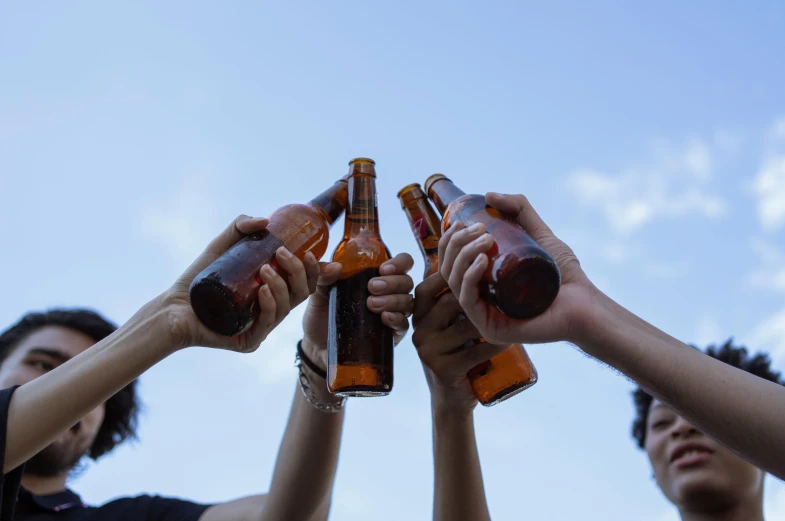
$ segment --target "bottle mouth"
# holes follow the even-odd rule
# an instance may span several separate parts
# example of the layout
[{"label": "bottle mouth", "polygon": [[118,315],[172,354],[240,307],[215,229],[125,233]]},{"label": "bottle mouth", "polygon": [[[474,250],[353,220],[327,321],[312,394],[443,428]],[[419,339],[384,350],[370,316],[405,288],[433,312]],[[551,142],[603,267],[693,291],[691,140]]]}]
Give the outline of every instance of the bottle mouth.
[{"label": "bottle mouth", "polygon": [[442,180],[452,181],[444,175],[440,173],[435,173],[427,178],[424,185],[426,193],[431,197],[431,189],[435,183]]},{"label": "bottle mouth", "polygon": [[364,158],[355,158],[349,162],[350,169],[349,173],[349,177],[353,175],[360,174],[370,175],[376,178],[375,165],[375,161],[369,158]]},{"label": "bottle mouth", "polygon": [[349,163],[349,165],[352,165],[358,163],[363,163],[373,165],[375,165],[375,161],[369,158],[361,157],[360,157],[352,159]]},{"label": "bottle mouth", "polygon": [[403,195],[408,192],[414,191],[416,189],[422,191],[422,189],[419,183],[413,183],[403,187],[397,194],[399,198]]}]

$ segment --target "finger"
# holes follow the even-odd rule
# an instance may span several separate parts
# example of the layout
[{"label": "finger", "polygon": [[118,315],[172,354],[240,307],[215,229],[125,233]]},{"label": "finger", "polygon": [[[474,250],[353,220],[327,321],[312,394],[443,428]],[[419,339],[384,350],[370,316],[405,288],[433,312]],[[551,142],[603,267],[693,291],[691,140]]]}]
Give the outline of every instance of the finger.
[{"label": "finger", "polygon": [[260,276],[263,283],[267,285],[275,301],[276,307],[275,323],[276,325],[282,321],[289,312],[291,308],[290,303],[288,286],[284,280],[269,264],[265,264],[260,270]]},{"label": "finger", "polygon": [[457,297],[460,305],[468,319],[477,324],[483,324],[488,319],[484,315],[485,308],[481,299],[479,291],[479,284],[488,266],[488,257],[483,252],[476,257],[474,261],[466,271],[461,284],[461,290]]},{"label": "finger", "polygon": [[372,295],[407,294],[411,292],[414,286],[412,278],[408,275],[391,275],[389,276],[377,277],[370,280],[368,285],[368,289]]},{"label": "finger", "polygon": [[411,295],[407,294],[401,295],[396,293],[395,295],[377,296],[371,296],[367,298],[367,307],[372,311],[376,313],[381,313],[385,311],[397,312],[409,316],[413,308],[413,299]]},{"label": "finger", "polygon": [[413,316],[415,321],[426,315],[431,309],[435,303],[444,292],[449,289],[447,283],[440,273],[437,272],[425,278],[415,289],[414,311]]},{"label": "finger", "polygon": [[456,232],[452,237],[446,247],[444,256],[440,257],[439,266],[442,276],[449,281],[449,279],[456,257],[465,246],[481,236],[485,233],[485,226],[479,222],[470,227]]},{"label": "finger", "polygon": [[309,295],[314,293],[317,287],[320,274],[320,264],[314,255],[309,251],[304,258],[305,269]]},{"label": "finger", "polygon": [[460,222],[456,222],[447,229],[444,233],[439,241],[438,246],[438,259],[444,259],[446,251],[447,246],[451,240],[453,235],[466,227]]},{"label": "finger", "polygon": [[288,291],[290,308],[295,307],[310,296],[305,267],[303,262],[285,248],[281,247],[276,252],[276,259],[280,267],[288,273],[288,283],[289,289]]},{"label": "finger", "polygon": [[544,236],[553,235],[553,233],[532,206],[526,197],[522,195],[515,195],[501,194],[489,191],[486,195],[486,202],[504,214],[514,217],[515,219],[532,238],[536,241]]},{"label": "finger", "polygon": [[444,330],[432,333],[425,341],[420,344],[421,355],[426,356],[445,356],[452,353],[457,354],[461,352],[469,342],[477,339],[481,336],[474,326],[469,320],[464,319],[458,321]]},{"label": "finger", "polygon": [[490,250],[494,243],[492,236],[486,233],[464,246],[460,251],[455,259],[448,281],[450,288],[456,295],[460,295],[465,273],[480,253],[485,253]]},{"label": "finger", "polygon": [[437,331],[445,330],[451,323],[455,321],[458,315],[464,313],[456,296],[449,291],[435,303],[428,314],[420,320],[416,327],[420,328],[431,329]]},{"label": "finger", "polygon": [[256,218],[245,215],[240,215],[232,221],[232,223],[210,242],[203,252],[199,256],[189,267],[186,271],[186,277],[192,279],[200,272],[229,249],[247,234],[253,233],[265,229],[269,221],[265,218]]},{"label": "finger", "polygon": [[393,330],[395,345],[405,336],[409,328],[409,322],[403,314],[384,311],[381,316],[382,323]]},{"label": "finger", "polygon": [[467,372],[477,365],[486,361],[510,348],[510,345],[504,345],[492,344],[485,342],[480,343],[474,343],[467,346],[463,349],[453,354],[447,356],[456,357],[461,361],[459,362],[462,372]]},{"label": "finger", "polygon": [[328,296],[330,286],[339,280],[342,270],[342,264],[335,262],[331,263],[320,263],[320,273],[317,282],[317,286],[315,294],[325,298]]},{"label": "finger", "polygon": [[276,302],[269,287],[265,284],[260,289],[258,293],[258,299],[260,311],[259,316],[253,325],[251,332],[251,336],[253,340],[252,344],[254,349],[261,343],[275,326],[276,322]]},{"label": "finger", "polygon": [[402,275],[411,270],[414,264],[413,258],[407,253],[400,253],[380,266],[380,275]]}]

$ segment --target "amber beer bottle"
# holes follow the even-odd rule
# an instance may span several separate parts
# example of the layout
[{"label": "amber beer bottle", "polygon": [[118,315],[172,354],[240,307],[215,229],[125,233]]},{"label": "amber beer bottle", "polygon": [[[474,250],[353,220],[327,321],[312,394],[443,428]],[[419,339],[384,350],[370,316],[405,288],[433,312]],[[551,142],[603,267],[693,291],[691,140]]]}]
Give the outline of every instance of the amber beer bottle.
[{"label": "amber beer bottle", "polygon": [[466,194],[442,174],[435,174],[426,179],[425,190],[443,218],[442,223],[444,232],[455,222],[461,222],[468,227],[478,223],[484,224],[487,231],[494,239],[494,244],[488,254],[489,264],[480,286],[482,297],[507,316],[516,319],[532,318],[544,312],[556,298],[560,287],[561,277],[558,267],[554,261],[523,229],[518,223],[504,216],[496,209],[487,205],[484,196],[475,194]]},{"label": "amber beer bottle", "polygon": [[332,260],[343,265],[340,279],[330,288],[329,299],[328,345],[328,388],[332,393],[344,396],[381,396],[389,394],[393,385],[393,334],[391,329],[383,324],[380,315],[369,310],[366,304],[369,296],[368,284],[371,279],[378,276],[380,266],[392,256],[380,236],[375,183],[376,173],[373,159],[359,158],[351,161],[348,183],[349,194],[345,222],[344,236],[334,253]]},{"label": "amber beer bottle", "polygon": [[[474,394],[482,405],[491,406],[503,401],[534,385],[538,379],[538,374],[524,347],[519,344],[514,344],[501,353],[471,369],[467,374]],[[441,236],[441,222],[418,184],[412,184],[403,188],[398,194],[403,209],[406,214],[425,263],[424,278],[438,271],[438,242]],[[464,348],[470,348],[486,341],[481,338],[467,342]]]},{"label": "amber beer bottle", "polygon": [[253,324],[259,312],[258,293],[262,283],[259,274],[260,267],[268,263],[286,278],[286,274],[278,267],[275,257],[276,250],[282,245],[301,260],[310,251],[318,260],[325,254],[329,238],[329,229],[345,210],[347,199],[347,178],[345,177],[306,204],[292,204],[281,207],[271,214],[266,229],[243,238],[196,276],[190,287],[191,305],[196,315],[208,328],[222,335],[231,336],[241,333]]}]

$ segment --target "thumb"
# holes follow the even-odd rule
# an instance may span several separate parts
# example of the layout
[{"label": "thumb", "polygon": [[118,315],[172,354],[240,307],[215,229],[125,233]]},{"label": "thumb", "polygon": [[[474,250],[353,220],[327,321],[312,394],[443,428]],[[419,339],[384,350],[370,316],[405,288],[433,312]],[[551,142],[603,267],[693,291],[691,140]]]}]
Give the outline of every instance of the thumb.
[{"label": "thumb", "polygon": [[320,265],[320,274],[317,282],[317,286],[315,294],[323,298],[327,298],[330,286],[339,280],[342,270],[342,265],[336,262],[328,263],[321,262]]},{"label": "thumb", "polygon": [[490,205],[498,210],[502,213],[514,218],[523,228],[526,232],[536,240],[545,236],[554,235],[551,230],[535,210],[524,195],[517,195],[501,194],[489,191],[486,195],[486,202]]}]

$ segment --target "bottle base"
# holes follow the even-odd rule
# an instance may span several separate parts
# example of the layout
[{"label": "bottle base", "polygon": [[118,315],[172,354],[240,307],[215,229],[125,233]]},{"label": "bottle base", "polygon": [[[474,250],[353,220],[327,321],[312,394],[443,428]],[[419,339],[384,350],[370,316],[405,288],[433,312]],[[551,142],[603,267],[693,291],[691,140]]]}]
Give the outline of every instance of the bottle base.
[{"label": "bottle base", "polygon": [[479,402],[485,407],[490,407],[496,405],[513,397],[528,389],[537,383],[537,379],[533,381],[522,382],[514,386],[509,387],[498,393],[487,400]]},{"label": "bottle base", "polygon": [[386,390],[357,386],[358,387],[345,388],[332,393],[338,396],[347,397],[377,397],[390,395],[391,389]]}]

